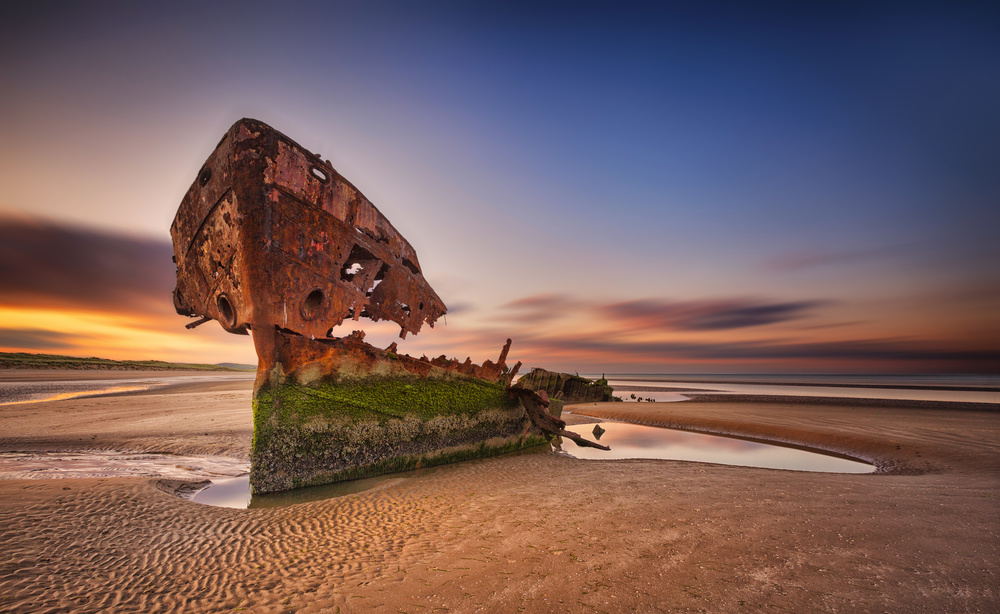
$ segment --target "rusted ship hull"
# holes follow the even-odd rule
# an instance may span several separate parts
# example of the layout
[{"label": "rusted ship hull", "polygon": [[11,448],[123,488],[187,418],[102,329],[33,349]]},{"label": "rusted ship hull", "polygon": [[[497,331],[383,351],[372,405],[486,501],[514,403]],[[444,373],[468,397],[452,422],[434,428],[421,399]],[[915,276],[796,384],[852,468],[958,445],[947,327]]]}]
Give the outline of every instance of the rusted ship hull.
[{"label": "rusted ship hull", "polygon": [[201,318],[188,327],[216,319],[229,333],[252,334],[259,361],[254,394],[254,437],[251,454],[251,486],[258,494],[506,452],[546,442],[546,437],[508,388],[520,364],[509,370],[505,363],[509,339],[497,363],[413,358],[365,343],[361,331],[340,339],[332,336],[333,329],[348,319],[390,320],[401,326],[401,338],[435,322],[447,309],[423,276],[414,249],[361,193],[323,160],[263,123],[245,119],[233,125],[213,152],[184,198],[171,229],[177,267],[174,303],[179,314]]}]

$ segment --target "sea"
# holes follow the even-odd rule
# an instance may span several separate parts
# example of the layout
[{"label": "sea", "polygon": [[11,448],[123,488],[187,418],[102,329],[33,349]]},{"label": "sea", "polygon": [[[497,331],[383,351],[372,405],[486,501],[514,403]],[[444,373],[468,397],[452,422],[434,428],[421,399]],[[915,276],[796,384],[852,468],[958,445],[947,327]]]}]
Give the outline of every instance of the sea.
[{"label": "sea", "polygon": [[[689,400],[691,394],[797,396],[961,402],[1000,405],[1000,375],[909,375],[693,374],[605,373],[580,373],[584,377],[595,379],[604,376],[615,390],[615,395],[628,402],[649,401],[665,402]],[[165,374],[151,374],[109,373],[107,379],[100,378],[70,381],[55,377],[51,380],[36,377],[28,381],[17,381],[16,373],[8,372],[7,377],[0,379],[0,405],[124,394],[155,390],[178,384],[225,380],[252,380],[255,373]]]},{"label": "sea", "polygon": [[832,374],[828,375],[778,374],[665,374],[631,373],[588,373],[581,376],[594,379],[604,376],[615,390],[615,395],[626,401],[652,400],[658,402],[681,401],[691,398],[686,393],[697,394],[792,396],[937,401],[992,404],[1000,404],[1000,375],[956,374],[914,375],[854,375]]}]

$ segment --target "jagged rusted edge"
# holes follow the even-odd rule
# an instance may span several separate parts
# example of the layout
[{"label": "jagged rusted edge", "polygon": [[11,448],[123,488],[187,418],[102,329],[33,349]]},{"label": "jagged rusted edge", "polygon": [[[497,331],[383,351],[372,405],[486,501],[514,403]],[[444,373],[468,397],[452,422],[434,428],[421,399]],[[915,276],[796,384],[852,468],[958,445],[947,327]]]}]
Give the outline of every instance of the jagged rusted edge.
[{"label": "jagged rusted edge", "polygon": [[259,360],[257,388],[271,383],[275,373],[280,374],[279,380],[290,378],[306,385],[318,379],[362,379],[372,373],[378,372],[386,375],[428,377],[446,377],[445,372],[461,377],[473,378],[496,383],[508,387],[522,365],[519,361],[512,369],[506,366],[506,357],[512,342],[508,339],[495,363],[487,358],[480,366],[468,359],[464,362],[442,357],[430,359],[425,356],[418,358],[398,353],[397,343],[393,343],[383,350],[364,341],[365,333],[359,330],[341,338],[311,339],[289,330],[275,329],[268,331],[257,329],[253,336]]}]

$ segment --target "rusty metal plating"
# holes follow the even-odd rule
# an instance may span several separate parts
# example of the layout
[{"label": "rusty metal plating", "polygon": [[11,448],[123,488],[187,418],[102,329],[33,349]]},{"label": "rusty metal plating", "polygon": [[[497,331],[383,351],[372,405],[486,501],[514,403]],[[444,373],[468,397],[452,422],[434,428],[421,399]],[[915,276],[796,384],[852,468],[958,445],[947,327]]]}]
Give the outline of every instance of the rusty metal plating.
[{"label": "rusty metal plating", "polygon": [[346,319],[391,320],[401,326],[400,336],[418,332],[425,323],[431,326],[447,309],[424,278],[414,249],[366,197],[327,162],[266,124],[243,118],[231,127],[207,161],[184,198],[171,228],[177,271],[174,305],[179,314],[217,320],[228,332],[245,334],[248,329],[277,327],[311,338],[325,338]]}]

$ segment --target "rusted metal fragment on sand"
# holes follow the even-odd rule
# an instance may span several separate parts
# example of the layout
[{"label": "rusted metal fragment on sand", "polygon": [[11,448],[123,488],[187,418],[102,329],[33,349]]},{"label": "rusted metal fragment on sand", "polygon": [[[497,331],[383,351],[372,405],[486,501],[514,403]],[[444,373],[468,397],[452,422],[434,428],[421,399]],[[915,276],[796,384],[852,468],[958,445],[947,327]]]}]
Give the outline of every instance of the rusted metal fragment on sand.
[{"label": "rusted metal fragment on sand", "polygon": [[615,400],[612,387],[608,385],[607,380],[603,377],[597,380],[591,380],[574,374],[554,372],[539,368],[533,368],[529,373],[521,377],[517,384],[520,387],[547,393],[548,397],[561,400],[567,404],[594,402],[607,402]]}]

